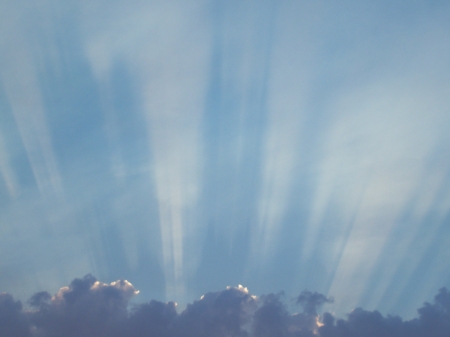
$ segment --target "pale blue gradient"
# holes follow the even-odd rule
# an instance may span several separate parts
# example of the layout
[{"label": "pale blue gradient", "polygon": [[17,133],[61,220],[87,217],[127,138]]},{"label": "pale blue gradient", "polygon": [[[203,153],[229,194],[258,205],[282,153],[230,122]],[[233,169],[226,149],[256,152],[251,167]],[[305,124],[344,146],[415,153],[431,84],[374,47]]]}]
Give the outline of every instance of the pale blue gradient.
[{"label": "pale blue gradient", "polygon": [[140,291],[139,300],[160,299],[187,303],[207,292],[242,283],[255,294],[284,291],[292,297],[306,288],[333,296],[337,300],[327,308],[342,316],[357,306],[409,317],[442,286],[450,286],[450,175],[450,7],[446,2],[430,1],[335,1],[67,1],[1,1],[0,8],[0,288],[23,300],[44,288],[53,293],[74,278],[90,273],[107,282],[121,278],[130,280]]}]

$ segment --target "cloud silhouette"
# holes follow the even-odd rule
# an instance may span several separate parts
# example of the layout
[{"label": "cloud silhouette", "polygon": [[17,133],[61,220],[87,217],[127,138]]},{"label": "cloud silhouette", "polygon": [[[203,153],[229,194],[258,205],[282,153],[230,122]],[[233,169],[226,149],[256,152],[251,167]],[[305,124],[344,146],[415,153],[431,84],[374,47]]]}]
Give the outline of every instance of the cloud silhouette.
[{"label": "cloud silhouette", "polygon": [[108,285],[97,281],[90,273],[81,279],[74,279],[68,287],[61,288],[59,292],[49,300],[49,294],[41,292],[34,295],[29,302],[32,307],[37,308],[30,316],[35,336],[87,336],[120,336],[124,334],[128,319],[128,301],[137,292],[129,282],[121,280]]},{"label": "cloud silhouette", "polygon": [[142,304],[133,308],[130,315],[127,326],[127,336],[134,337],[167,337],[171,336],[171,330],[177,316],[176,305],[174,302],[163,303],[158,301],[153,300],[148,303]]},{"label": "cloud silhouette", "polygon": [[190,337],[227,336],[245,337],[249,335],[245,327],[250,323],[251,317],[256,306],[255,298],[251,296],[246,288],[240,286],[236,288],[229,286],[226,290],[219,292],[207,293],[199,300],[190,305],[180,314],[175,323],[174,334],[176,336]]},{"label": "cloud silhouette", "polygon": [[357,308],[350,313],[347,320],[338,320],[334,325],[334,318],[328,313],[324,314],[323,326],[319,328],[319,333],[321,337],[405,337],[423,337],[430,336],[439,337],[450,336],[450,294],[446,288],[441,288],[434,299],[434,305],[426,302],[422,308],[418,309],[419,317],[409,321],[403,321],[399,316],[390,316],[384,317],[377,311],[366,311],[361,308]]},{"label": "cloud silhouette", "polygon": [[29,322],[25,316],[22,311],[22,303],[19,301],[15,301],[11,295],[4,293],[0,293],[0,336],[23,337],[30,336]]},{"label": "cloud silhouette", "polygon": [[287,334],[289,323],[289,314],[284,303],[281,300],[281,294],[276,295],[274,294],[270,294],[262,297],[262,304],[255,312],[253,319],[253,335],[264,337],[275,336],[284,336]]},{"label": "cloud silhouette", "polygon": [[153,300],[147,303],[131,306],[129,300],[139,292],[128,281],[122,280],[107,284],[99,282],[90,274],[82,278],[75,278],[69,286],[62,288],[53,296],[44,291],[34,294],[29,300],[26,308],[9,294],[4,293],[0,294],[0,337],[120,337],[125,336],[138,337],[327,337],[450,337],[450,292],[445,288],[440,289],[432,304],[427,302],[418,310],[418,317],[404,322],[399,316],[383,316],[379,311],[368,311],[358,308],[349,313],[346,319],[337,319],[330,313],[318,314],[319,307],[333,300],[319,293],[307,291],[302,292],[295,300],[304,310],[300,313],[290,313],[282,293],[265,295],[258,297],[250,294],[243,286],[229,287],[222,291],[205,293],[199,300],[187,305],[186,309],[178,315],[174,301],[165,303]]},{"label": "cloud silhouette", "polygon": [[309,291],[305,290],[298,296],[296,302],[302,306],[306,314],[313,315],[317,315],[317,311],[320,307],[326,303],[330,303],[334,302],[334,298],[328,298],[322,294],[315,292],[313,293]]}]

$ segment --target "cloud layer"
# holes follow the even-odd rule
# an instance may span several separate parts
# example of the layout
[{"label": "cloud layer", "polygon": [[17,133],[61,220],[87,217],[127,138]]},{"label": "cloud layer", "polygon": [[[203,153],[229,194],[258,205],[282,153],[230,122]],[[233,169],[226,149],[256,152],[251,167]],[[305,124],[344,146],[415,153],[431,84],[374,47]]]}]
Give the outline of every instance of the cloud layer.
[{"label": "cloud layer", "polygon": [[26,307],[7,293],[0,294],[0,336],[17,337],[100,337],[104,336],[115,337],[125,336],[138,337],[308,337],[316,336],[327,337],[423,337],[427,336],[442,337],[450,335],[450,292],[445,288],[440,289],[432,304],[427,302],[418,310],[418,318],[403,321],[399,316],[383,316],[377,311],[368,311],[358,308],[349,313],[346,319],[336,319],[330,312],[318,315],[318,310],[325,304],[334,300],[316,292],[304,291],[294,301],[304,309],[299,313],[291,313],[282,293],[264,295],[259,297],[249,294],[247,287],[228,287],[222,291],[208,293],[187,306],[181,313],[177,313],[175,301],[165,303],[153,300],[139,305],[130,305],[129,300],[139,292],[127,281],[121,280],[107,284],[98,281],[89,274],[84,277],[74,279],[68,287],[63,287],[53,297],[46,291],[35,293],[28,301]]}]

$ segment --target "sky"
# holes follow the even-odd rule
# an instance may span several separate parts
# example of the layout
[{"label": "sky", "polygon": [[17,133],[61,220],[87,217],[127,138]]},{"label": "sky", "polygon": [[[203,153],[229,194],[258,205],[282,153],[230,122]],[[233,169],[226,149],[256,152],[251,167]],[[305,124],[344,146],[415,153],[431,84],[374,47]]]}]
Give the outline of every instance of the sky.
[{"label": "sky", "polygon": [[36,306],[61,304],[61,287],[83,281],[89,291],[97,289],[87,275],[94,275],[106,288],[123,289],[115,280],[128,280],[140,293],[132,299],[127,295],[121,303],[178,303],[180,310],[192,308],[201,295],[229,290],[252,301],[244,287],[264,302],[278,304],[280,290],[290,299],[307,290],[324,296],[323,310],[343,319],[357,307],[409,320],[440,302],[426,306],[443,287],[450,288],[450,69],[450,4],[446,1],[335,1],[241,0],[144,1],[0,0],[0,292],[5,292],[0,303],[24,303],[38,292],[45,291],[55,297]]}]

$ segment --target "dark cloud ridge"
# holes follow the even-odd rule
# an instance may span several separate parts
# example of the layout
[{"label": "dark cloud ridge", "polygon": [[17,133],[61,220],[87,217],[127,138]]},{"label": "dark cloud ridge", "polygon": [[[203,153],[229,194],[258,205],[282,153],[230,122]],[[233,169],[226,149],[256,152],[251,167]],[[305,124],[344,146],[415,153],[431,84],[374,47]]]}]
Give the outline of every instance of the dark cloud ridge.
[{"label": "dark cloud ridge", "polygon": [[445,288],[440,289],[432,304],[427,302],[418,310],[418,318],[405,321],[397,316],[383,316],[377,311],[368,311],[358,308],[349,313],[346,319],[336,320],[334,316],[327,312],[322,315],[318,315],[318,309],[326,303],[330,303],[334,300],[316,292],[304,291],[295,300],[303,312],[291,314],[288,310],[283,293],[263,295],[259,297],[251,295],[245,287],[228,287],[222,291],[206,293],[201,299],[187,305],[184,311],[178,313],[174,302],[165,303],[153,300],[147,303],[131,306],[128,301],[139,292],[128,281],[122,280],[106,284],[98,281],[90,274],[82,278],[75,278],[68,287],[63,287],[54,297],[45,291],[34,294],[25,306],[10,295],[5,293],[0,294],[0,337],[144,337],[310,337],[314,336],[327,337],[450,337],[450,292]]}]

